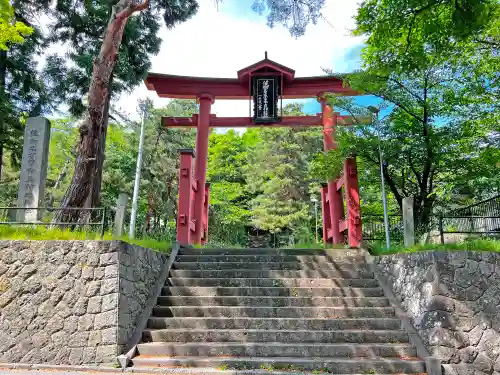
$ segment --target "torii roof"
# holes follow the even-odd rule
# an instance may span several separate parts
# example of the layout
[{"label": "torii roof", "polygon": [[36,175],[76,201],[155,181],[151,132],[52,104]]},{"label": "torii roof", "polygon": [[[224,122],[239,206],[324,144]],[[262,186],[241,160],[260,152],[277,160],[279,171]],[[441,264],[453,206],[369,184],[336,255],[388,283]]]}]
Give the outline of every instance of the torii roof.
[{"label": "torii roof", "polygon": [[266,51],[265,59],[237,71],[237,78],[218,78],[183,76],[154,73],[149,73],[144,82],[148,89],[156,92],[161,97],[170,98],[195,99],[200,95],[206,93],[211,94],[216,99],[250,99],[250,77],[254,75],[275,73],[283,77],[283,98],[289,99],[318,97],[323,93],[336,93],[342,95],[358,95],[359,93],[344,85],[341,79],[331,76],[307,77],[295,77],[295,71],[292,69],[268,59]]}]

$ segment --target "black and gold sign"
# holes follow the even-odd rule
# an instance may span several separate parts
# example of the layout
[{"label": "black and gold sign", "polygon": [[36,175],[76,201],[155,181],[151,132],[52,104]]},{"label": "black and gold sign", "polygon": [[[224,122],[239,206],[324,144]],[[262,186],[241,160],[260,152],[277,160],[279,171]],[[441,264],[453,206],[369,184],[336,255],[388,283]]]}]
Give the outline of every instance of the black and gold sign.
[{"label": "black and gold sign", "polygon": [[252,93],[254,105],[254,114],[253,119],[255,123],[275,123],[280,121],[278,100],[281,93],[280,80],[280,76],[252,76]]}]

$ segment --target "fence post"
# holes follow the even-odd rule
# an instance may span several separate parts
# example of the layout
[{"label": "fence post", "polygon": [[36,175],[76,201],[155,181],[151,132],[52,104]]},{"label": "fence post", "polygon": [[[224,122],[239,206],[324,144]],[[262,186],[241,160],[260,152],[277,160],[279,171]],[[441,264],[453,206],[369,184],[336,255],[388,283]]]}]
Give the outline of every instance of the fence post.
[{"label": "fence post", "polygon": [[105,231],[106,217],[107,211],[106,207],[103,207],[101,223],[101,232],[100,234],[101,240],[103,239]]},{"label": "fence post", "polygon": [[403,200],[402,210],[403,218],[403,224],[404,244],[405,248],[411,247],[411,246],[415,245],[415,229],[414,224],[413,197],[404,197]]},{"label": "fence post", "polygon": [[114,221],[113,232],[113,237],[122,237],[124,230],[124,223],[125,219],[128,200],[128,194],[124,193],[120,193],[118,197],[116,204],[116,209]]},{"label": "fence post", "polygon": [[439,226],[440,238],[441,244],[445,244],[444,235],[443,221],[443,217],[441,213],[439,216]]}]

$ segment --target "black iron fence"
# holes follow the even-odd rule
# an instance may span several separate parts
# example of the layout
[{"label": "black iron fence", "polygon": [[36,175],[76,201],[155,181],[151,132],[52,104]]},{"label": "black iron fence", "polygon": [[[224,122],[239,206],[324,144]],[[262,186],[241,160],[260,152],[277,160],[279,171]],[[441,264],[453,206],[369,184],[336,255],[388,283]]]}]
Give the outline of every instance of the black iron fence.
[{"label": "black iron fence", "polygon": [[441,243],[445,243],[445,235],[457,235],[457,237],[469,235],[478,235],[484,237],[500,237],[500,196],[496,196],[491,198],[463,208],[457,209],[441,215],[437,216],[439,234]]},{"label": "black iron fence", "polygon": [[[381,241],[385,240],[385,232],[384,217],[383,215],[363,214],[362,217],[362,233],[364,241]],[[397,242],[403,240],[403,224],[401,215],[388,215],[389,233],[390,239]]]},{"label": "black iron fence", "polygon": [[[110,209],[105,207],[93,208],[64,208],[42,207],[0,207],[0,225],[30,227],[44,226],[62,229],[71,229],[75,231],[99,233],[101,239],[107,230],[111,227],[113,220],[113,214]],[[62,210],[66,213],[71,212],[72,219],[68,221],[57,219]],[[60,215],[64,217],[69,215]]]},{"label": "black iron fence", "polygon": [[500,215],[494,216],[448,216],[442,215],[438,217],[438,225],[440,238],[440,242],[445,244],[445,234],[468,235],[472,234],[474,235],[478,235],[486,237],[500,237]]}]

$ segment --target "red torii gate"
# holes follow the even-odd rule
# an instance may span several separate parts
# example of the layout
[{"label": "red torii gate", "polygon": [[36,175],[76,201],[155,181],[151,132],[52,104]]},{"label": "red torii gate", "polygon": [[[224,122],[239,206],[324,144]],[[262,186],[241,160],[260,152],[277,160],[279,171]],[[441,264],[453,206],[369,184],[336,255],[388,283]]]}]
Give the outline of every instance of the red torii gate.
[{"label": "red torii gate", "polygon": [[[206,243],[208,236],[208,212],[209,186],[206,182],[209,128],[221,127],[228,128],[263,126],[277,127],[324,126],[324,152],[336,148],[335,131],[337,125],[351,125],[355,120],[350,116],[341,116],[339,112],[334,112],[324,96],[325,93],[335,93],[343,95],[357,95],[357,93],[343,84],[342,80],[329,76],[296,78],[294,70],[268,59],[266,54],[265,59],[239,71],[236,79],[193,77],[150,73],[145,81],[147,88],[156,91],[159,96],[166,98],[196,99],[199,104],[199,113],[189,118],[183,117],[163,117],[162,122],[165,127],[197,127],[196,154],[192,149],[180,150],[181,156],[177,226],[177,240],[183,244],[195,244]],[[344,242],[343,232],[347,230],[350,247],[359,247],[362,238],[359,194],[357,176],[356,158],[353,156],[345,160],[343,175],[324,184],[321,190],[323,218],[323,239],[325,243],[339,244]],[[314,116],[298,116],[278,117],[278,98],[292,99],[316,97],[321,104],[322,113]],[[220,118],[210,113],[212,105],[216,99],[246,99],[251,101],[253,96],[254,106],[254,117],[226,117]],[[342,187],[345,192],[347,211],[347,218],[345,217]],[[362,118],[362,122],[369,123],[371,118]],[[194,158],[194,175],[192,169]]]}]

